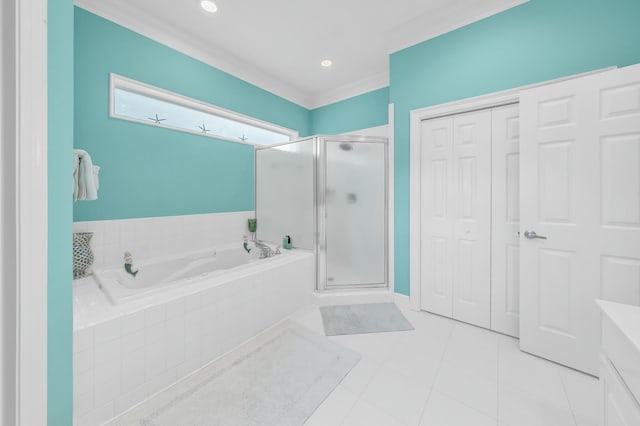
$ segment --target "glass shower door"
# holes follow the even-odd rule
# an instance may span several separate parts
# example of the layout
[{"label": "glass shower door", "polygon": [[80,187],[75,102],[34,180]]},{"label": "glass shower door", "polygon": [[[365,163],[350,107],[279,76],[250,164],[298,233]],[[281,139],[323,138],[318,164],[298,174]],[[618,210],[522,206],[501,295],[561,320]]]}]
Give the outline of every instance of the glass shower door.
[{"label": "glass shower door", "polygon": [[378,142],[341,140],[336,138],[323,140],[325,165],[324,172],[324,192],[324,254],[325,262],[320,262],[319,267],[325,266],[325,271],[319,271],[319,288],[329,290],[363,287],[385,287],[387,283],[387,264],[386,241],[387,231],[386,190],[386,144],[383,139]]}]

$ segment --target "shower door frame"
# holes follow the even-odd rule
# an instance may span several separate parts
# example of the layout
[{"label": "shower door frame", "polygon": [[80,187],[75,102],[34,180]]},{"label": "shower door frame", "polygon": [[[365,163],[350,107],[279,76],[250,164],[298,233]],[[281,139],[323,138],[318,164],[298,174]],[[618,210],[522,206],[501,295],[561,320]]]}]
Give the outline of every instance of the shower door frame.
[{"label": "shower door frame", "polygon": [[[316,137],[315,150],[317,154],[316,163],[316,175],[314,188],[316,200],[315,211],[315,228],[316,282],[316,291],[323,293],[351,291],[364,289],[389,290],[389,151],[389,139],[382,137],[346,135],[321,135]],[[327,142],[368,143],[378,143],[383,145],[384,149],[384,265],[383,283],[364,283],[344,285],[329,286],[327,278],[327,210],[326,199],[327,177],[327,157],[326,146]],[[322,167],[317,166],[321,162]]]},{"label": "shower door frame", "polygon": [[[388,138],[373,136],[337,135],[316,135],[296,140],[267,146],[255,146],[254,155],[254,203],[257,218],[258,167],[257,151],[313,140],[313,198],[314,202],[313,227],[313,247],[315,262],[315,291],[325,293],[337,293],[347,291],[372,289],[373,290],[390,290],[390,263],[389,256],[390,226],[389,222],[390,214],[390,187],[389,176],[390,142]],[[327,244],[326,225],[326,152],[325,145],[327,141],[334,142],[365,143],[381,143],[384,147],[384,263],[384,274],[382,283],[367,283],[344,286],[336,286],[332,289],[327,283],[326,242]],[[321,161],[324,167],[319,167]],[[324,235],[321,241],[320,235]]]}]

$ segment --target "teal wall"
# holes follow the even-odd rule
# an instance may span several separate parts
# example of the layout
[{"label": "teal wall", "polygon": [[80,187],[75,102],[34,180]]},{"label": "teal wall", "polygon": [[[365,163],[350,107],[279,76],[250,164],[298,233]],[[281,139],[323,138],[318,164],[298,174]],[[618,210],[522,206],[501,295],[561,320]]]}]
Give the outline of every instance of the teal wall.
[{"label": "teal wall", "polygon": [[304,108],[79,8],[75,8],[75,123],[74,147],[88,150],[95,164],[101,166],[99,199],[95,201],[79,201],[74,204],[74,220],[79,221],[253,210],[253,146],[246,145],[110,118],[108,113],[109,97],[109,72],[115,73],[298,131],[302,137],[311,134],[310,112]]},{"label": "teal wall", "polygon": [[48,309],[48,425],[53,426],[68,426],[72,424],[73,397],[72,392],[72,335],[73,325],[71,252],[72,218],[72,205],[70,171],[72,166],[73,122],[73,0],[50,0],[48,6]]},{"label": "teal wall", "polygon": [[640,62],[640,0],[582,0],[532,0],[527,3],[494,16],[393,54],[390,61],[390,101],[395,104],[395,285],[397,293],[409,294],[409,140],[410,129],[409,112],[413,109],[430,106],[614,65],[623,66]]},{"label": "teal wall", "polygon": [[380,126],[388,124],[389,87],[386,87],[312,110],[311,115],[312,134],[337,134],[374,127]]}]

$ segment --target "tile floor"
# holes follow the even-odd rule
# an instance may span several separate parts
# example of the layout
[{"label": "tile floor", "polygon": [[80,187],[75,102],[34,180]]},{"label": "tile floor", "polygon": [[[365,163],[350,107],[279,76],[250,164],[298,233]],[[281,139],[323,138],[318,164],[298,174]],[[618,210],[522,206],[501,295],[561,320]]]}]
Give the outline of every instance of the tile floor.
[{"label": "tile floor", "polygon": [[[307,421],[306,426],[384,426],[407,425],[426,426],[594,426],[598,424],[600,400],[597,379],[519,351],[518,340],[486,330],[424,312],[416,312],[400,308],[416,329],[412,331],[328,337],[332,340],[360,352],[362,359]],[[311,330],[324,335],[322,321],[317,307],[310,307],[295,314],[292,319]]]}]

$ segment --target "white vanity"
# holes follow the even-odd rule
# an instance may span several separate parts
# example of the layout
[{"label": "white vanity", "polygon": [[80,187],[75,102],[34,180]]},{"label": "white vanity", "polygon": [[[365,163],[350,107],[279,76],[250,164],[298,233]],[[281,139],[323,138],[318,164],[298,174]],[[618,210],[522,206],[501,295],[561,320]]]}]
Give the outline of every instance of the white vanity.
[{"label": "white vanity", "polygon": [[601,420],[601,426],[640,426],[640,307],[600,300],[596,301],[602,312],[602,335],[600,361],[600,379],[603,402]]}]

